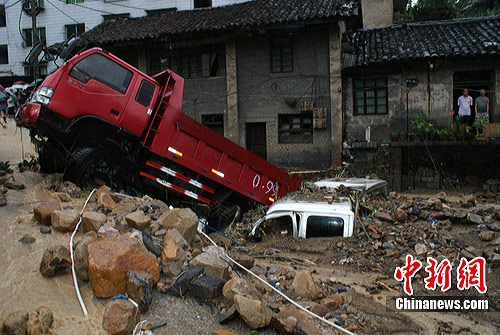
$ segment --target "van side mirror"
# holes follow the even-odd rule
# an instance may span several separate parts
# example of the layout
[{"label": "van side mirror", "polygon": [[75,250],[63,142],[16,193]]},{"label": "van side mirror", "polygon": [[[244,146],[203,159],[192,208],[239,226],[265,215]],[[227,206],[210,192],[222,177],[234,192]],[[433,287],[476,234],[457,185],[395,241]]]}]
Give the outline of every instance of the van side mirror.
[{"label": "van side mirror", "polygon": [[76,38],[72,38],[64,47],[61,51],[60,56],[65,62],[70,56],[78,45],[80,41],[80,38],[78,37],[74,37]]},{"label": "van side mirror", "polygon": [[37,61],[39,56],[43,50],[43,43],[39,42],[38,42],[31,50],[27,57],[26,58],[27,63],[32,64],[33,64]]}]

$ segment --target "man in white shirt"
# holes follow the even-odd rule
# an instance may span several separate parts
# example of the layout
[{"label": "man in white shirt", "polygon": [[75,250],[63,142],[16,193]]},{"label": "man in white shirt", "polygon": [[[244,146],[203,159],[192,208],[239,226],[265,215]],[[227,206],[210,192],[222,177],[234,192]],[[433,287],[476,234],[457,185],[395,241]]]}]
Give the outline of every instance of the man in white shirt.
[{"label": "man in white shirt", "polygon": [[473,99],[469,94],[469,90],[464,88],[463,93],[463,94],[458,100],[459,111],[458,114],[462,123],[467,124],[469,123],[471,114],[471,106],[473,106]]}]

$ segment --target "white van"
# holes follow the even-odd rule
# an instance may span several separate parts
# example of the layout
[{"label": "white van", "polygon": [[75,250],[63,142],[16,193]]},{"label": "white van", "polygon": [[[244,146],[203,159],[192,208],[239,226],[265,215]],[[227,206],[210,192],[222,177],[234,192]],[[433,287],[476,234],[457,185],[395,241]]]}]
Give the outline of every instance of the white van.
[{"label": "white van", "polygon": [[344,180],[332,179],[324,180],[314,183],[315,187],[326,189],[332,191],[341,185],[354,191],[356,201],[354,207],[349,197],[341,197],[338,201],[331,202],[331,197],[322,201],[298,201],[285,198],[279,200],[270,206],[266,214],[255,222],[249,235],[259,238],[258,228],[269,219],[290,218],[291,222],[290,232],[295,237],[309,238],[312,237],[331,237],[335,236],[350,237],[353,235],[357,212],[356,208],[359,195],[365,192],[373,191],[387,186],[387,183],[383,180],[353,178]]}]

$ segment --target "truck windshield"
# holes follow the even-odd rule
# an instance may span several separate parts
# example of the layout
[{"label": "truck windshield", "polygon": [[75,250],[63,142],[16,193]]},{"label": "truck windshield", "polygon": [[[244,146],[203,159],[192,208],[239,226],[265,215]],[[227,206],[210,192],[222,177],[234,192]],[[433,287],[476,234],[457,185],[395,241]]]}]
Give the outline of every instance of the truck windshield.
[{"label": "truck windshield", "polygon": [[79,61],[68,74],[75,79],[85,84],[90,80],[94,79],[123,94],[126,92],[133,76],[133,73],[110,59],[100,54],[95,53]]}]

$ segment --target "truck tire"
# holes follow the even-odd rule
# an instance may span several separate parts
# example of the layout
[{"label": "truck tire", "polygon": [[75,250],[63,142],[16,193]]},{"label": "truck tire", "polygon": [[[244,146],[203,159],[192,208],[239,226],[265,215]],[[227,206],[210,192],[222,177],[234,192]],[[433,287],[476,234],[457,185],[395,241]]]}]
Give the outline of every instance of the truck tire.
[{"label": "truck tire", "polygon": [[79,186],[82,186],[83,178],[87,169],[92,161],[95,157],[96,151],[94,148],[86,147],[76,151],[72,156],[64,172],[63,177],[63,181],[70,181]]}]

